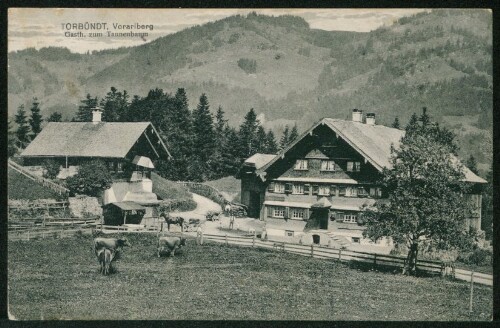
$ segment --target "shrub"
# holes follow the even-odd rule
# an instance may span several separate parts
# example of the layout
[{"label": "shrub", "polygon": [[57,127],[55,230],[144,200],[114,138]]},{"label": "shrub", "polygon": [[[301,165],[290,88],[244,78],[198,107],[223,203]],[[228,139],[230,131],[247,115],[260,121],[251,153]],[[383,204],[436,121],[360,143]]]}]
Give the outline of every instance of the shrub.
[{"label": "shrub", "polygon": [[237,42],[240,37],[240,34],[238,33],[233,33],[229,38],[228,43],[231,44]]},{"label": "shrub", "polygon": [[54,179],[56,178],[59,173],[60,169],[60,165],[56,161],[52,159],[49,159],[44,161],[43,166],[44,170],[44,174],[43,174],[45,178]]},{"label": "shrub", "polygon": [[492,262],[493,257],[492,250],[490,249],[477,248],[472,251],[460,254],[456,260],[465,264],[473,264],[478,266],[487,265],[491,264]]},{"label": "shrub", "polygon": [[97,160],[92,161],[81,165],[77,174],[67,179],[66,182],[68,189],[74,194],[83,194],[94,197],[100,196],[102,192],[110,187],[112,183],[112,178],[104,162]]},{"label": "shrub", "polygon": [[238,61],[238,66],[248,74],[255,73],[256,73],[256,69],[257,65],[256,60],[249,59],[245,58],[240,58]]}]

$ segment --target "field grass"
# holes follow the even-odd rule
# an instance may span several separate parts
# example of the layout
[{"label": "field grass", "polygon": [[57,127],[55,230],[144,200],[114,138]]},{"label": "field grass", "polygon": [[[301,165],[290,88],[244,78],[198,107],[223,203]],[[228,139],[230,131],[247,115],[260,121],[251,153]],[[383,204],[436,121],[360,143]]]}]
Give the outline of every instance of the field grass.
[{"label": "field grass", "polygon": [[221,192],[227,200],[234,202],[241,202],[241,197],[240,193],[241,189],[241,181],[235,177],[229,176],[230,177],[225,177],[217,180],[207,181],[203,183],[215,188]]},{"label": "field grass", "polygon": [[151,174],[151,179],[153,184],[152,191],[163,199],[168,201],[173,204],[170,210],[188,211],[192,210],[196,208],[196,203],[193,199],[192,195],[186,187],[169,180],[165,179],[153,171]]},{"label": "field grass", "polygon": [[48,199],[59,199],[62,197],[60,195],[50,189],[39,184],[28,178],[20,173],[9,167],[8,170],[8,199],[23,199],[27,200]]},{"label": "field grass", "polygon": [[467,283],[437,278],[417,278],[373,271],[361,271],[342,264],[295,255],[255,249],[247,249],[216,244],[195,245],[193,239],[173,258],[157,258],[154,244],[156,236],[148,234],[127,234],[132,247],[126,249],[114,265],[116,272],[108,277],[98,274],[98,264],[91,250],[91,235],[63,239],[26,241],[9,241],[9,275],[8,286],[10,315],[18,319],[172,319],[319,320],[490,320],[492,313],[492,288],[475,285],[474,314],[468,317],[469,287]]}]

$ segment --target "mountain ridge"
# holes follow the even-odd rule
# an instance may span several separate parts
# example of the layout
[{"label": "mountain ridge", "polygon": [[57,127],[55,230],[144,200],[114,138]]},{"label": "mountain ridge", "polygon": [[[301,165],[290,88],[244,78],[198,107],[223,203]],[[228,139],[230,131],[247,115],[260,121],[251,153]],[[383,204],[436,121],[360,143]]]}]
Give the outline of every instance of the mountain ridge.
[{"label": "mountain ridge", "polygon": [[[21,103],[29,107],[32,97],[39,97],[44,117],[56,110],[71,118],[87,92],[102,99],[112,86],[133,95],[145,96],[149,90],[158,87],[173,93],[179,87],[185,87],[190,101],[190,108],[195,108],[200,93],[207,93],[212,108],[223,107],[231,125],[239,124],[247,111],[252,107],[265,118],[264,126],[280,130],[283,119],[298,123],[302,130],[322,117],[347,118],[352,107],[376,112],[378,123],[389,125],[397,116],[403,124],[413,112],[420,112],[422,107],[428,107],[432,116],[459,132],[463,145],[483,134],[490,138],[492,110],[492,42],[491,13],[484,10],[434,10],[402,18],[392,25],[363,33],[312,29],[304,19],[293,16],[238,15],[186,29],[139,46],[79,55],[60,49],[26,50],[9,54],[9,114],[13,114]],[[463,117],[451,124],[446,117]]]}]

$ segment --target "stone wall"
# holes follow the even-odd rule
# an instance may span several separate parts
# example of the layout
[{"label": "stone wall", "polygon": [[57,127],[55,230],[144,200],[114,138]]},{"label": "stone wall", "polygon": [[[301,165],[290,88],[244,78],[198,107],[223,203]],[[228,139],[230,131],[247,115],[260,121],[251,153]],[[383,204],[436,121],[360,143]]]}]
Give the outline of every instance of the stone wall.
[{"label": "stone wall", "polygon": [[71,216],[79,218],[88,217],[94,217],[101,216],[103,212],[98,200],[96,197],[92,197],[80,195],[74,197],[70,197],[68,198]]}]

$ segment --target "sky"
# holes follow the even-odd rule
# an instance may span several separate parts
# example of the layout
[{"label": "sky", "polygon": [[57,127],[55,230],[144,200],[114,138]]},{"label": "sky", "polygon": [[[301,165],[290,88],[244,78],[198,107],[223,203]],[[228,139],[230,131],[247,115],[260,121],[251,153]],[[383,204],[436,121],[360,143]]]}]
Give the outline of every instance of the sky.
[{"label": "sky", "polygon": [[[314,29],[367,32],[384,25],[390,25],[400,17],[412,15],[425,9],[124,9],[88,8],[84,9],[66,8],[10,8],[8,12],[8,51],[15,51],[31,47],[39,49],[47,46],[67,47],[73,52],[83,53],[88,51],[139,45],[195,25],[199,25],[233,15],[240,14],[244,15],[253,11],[262,14],[278,16],[285,14],[303,17]],[[74,29],[74,23],[106,23],[106,29],[90,31]],[[108,31],[112,33],[119,32],[148,33],[148,36],[120,36],[108,35]],[[132,29],[119,29],[115,24],[133,25]],[[135,24],[144,25],[152,25],[152,30],[146,29],[138,29]],[[89,32],[103,32],[103,36],[91,37]]]}]

